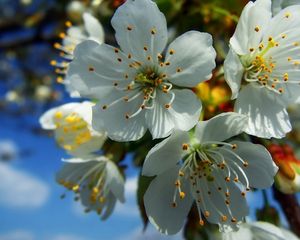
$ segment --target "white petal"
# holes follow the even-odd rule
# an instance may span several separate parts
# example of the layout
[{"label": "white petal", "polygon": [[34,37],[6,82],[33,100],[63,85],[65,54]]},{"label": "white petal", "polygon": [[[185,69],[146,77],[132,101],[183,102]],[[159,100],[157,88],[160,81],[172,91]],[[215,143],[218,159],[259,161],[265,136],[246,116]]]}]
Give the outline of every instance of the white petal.
[{"label": "white petal", "polygon": [[[127,57],[120,50],[116,53],[114,48],[105,44],[100,45],[94,41],[87,40],[77,46],[74,53],[74,59],[70,64],[68,69],[67,78],[73,89],[78,91],[81,96],[90,97],[101,99],[110,94],[114,88],[114,83],[123,84],[128,84],[135,77],[135,71],[129,67]],[[128,74],[128,80],[124,78]]]},{"label": "white petal", "polygon": [[[216,53],[212,45],[212,39],[211,34],[194,31],[190,31],[175,39],[168,48],[165,61],[171,64],[165,66],[165,70],[168,77],[171,82],[176,85],[186,87],[193,87],[202,81],[210,79],[212,75],[212,71],[216,65],[215,63]],[[172,55],[169,53],[173,51]]]},{"label": "white petal", "polygon": [[[125,116],[133,114],[140,109],[143,101],[143,97],[141,96],[130,102],[123,101],[123,97],[121,92],[114,91],[111,95],[106,97],[102,102],[93,107],[93,116],[92,125],[95,130],[102,131],[106,131],[109,138],[116,141],[134,141],[140,139],[145,133],[147,129],[145,121],[145,114],[143,109],[138,115],[128,119]],[[120,102],[117,103],[104,109],[103,108],[104,105],[108,105],[114,101],[119,98],[121,98]]]},{"label": "white petal", "polygon": [[245,142],[235,141],[231,143],[237,144],[237,148],[233,151],[243,159],[243,160],[248,162],[248,166],[244,167],[242,163],[236,160],[236,161],[242,168],[246,174],[248,178],[250,186],[256,188],[267,188],[272,185],[274,181],[274,177],[278,169],[278,168],[274,163],[270,154],[266,149],[266,148],[261,145]]},{"label": "white petal", "polygon": [[101,216],[101,220],[106,220],[112,213],[114,209],[116,204],[116,200],[117,200],[113,195],[112,193],[109,193],[106,206],[104,212]]},{"label": "white petal", "polygon": [[[271,0],[257,0],[254,4],[251,0],[244,8],[238,23],[237,27],[233,36],[230,40],[230,44],[236,53],[240,55],[244,55],[248,53],[250,48],[257,48],[259,43],[262,39],[262,35],[267,28],[272,16],[271,7]],[[260,31],[255,31],[256,27],[258,27]]]},{"label": "white petal", "polygon": [[80,104],[81,103],[68,103],[51,109],[47,111],[40,117],[39,121],[43,129],[51,130],[56,129],[56,126],[54,120],[54,116],[56,112],[61,112],[64,114],[62,115],[67,115],[73,112]]},{"label": "white petal", "polygon": [[108,186],[110,190],[114,195],[116,197],[122,202],[124,202],[125,201],[124,196],[124,180],[120,172],[117,167],[113,162],[108,160],[106,165],[107,177]]},{"label": "white petal", "polygon": [[289,119],[288,114],[284,106],[281,105],[274,95],[269,94],[269,90],[262,87],[257,87],[249,84],[243,88],[238,97],[235,104],[235,111],[242,114],[248,115],[249,119],[245,132],[251,135],[264,138],[272,138],[270,137],[280,138],[284,137],[287,132],[291,131],[291,125]]},{"label": "white petal", "polygon": [[[132,54],[133,58],[140,61],[147,61],[147,56],[151,56],[153,61],[157,62],[157,54],[163,51],[167,42],[167,25],[165,17],[159,10],[155,2],[148,0],[141,0],[137,1],[133,0],[127,0],[123,5],[118,8],[113,17],[111,23],[116,32],[116,38],[118,43],[123,51],[128,54]],[[148,50],[147,51],[143,50],[145,46]],[[150,32],[154,31],[154,35]]]},{"label": "white petal", "polygon": [[174,129],[175,125],[174,118],[170,113],[168,109],[164,106],[169,103],[171,99],[171,94],[167,94],[162,92],[163,91],[156,90],[156,97],[153,101],[153,108],[151,109],[147,109],[145,114],[146,122],[148,128],[152,135],[153,139],[159,138],[163,138],[169,136]]},{"label": "white petal", "polygon": [[89,35],[89,39],[97,41],[99,43],[103,43],[104,41],[104,31],[102,26],[98,20],[93,16],[89,13],[85,12],[83,15],[84,24],[85,28]]},{"label": "white petal", "polygon": [[232,93],[231,99],[235,99],[238,95],[240,89],[242,77],[243,77],[244,69],[243,65],[242,65],[238,56],[231,47],[229,51],[229,52],[224,62],[224,76],[227,83],[231,89]]},{"label": "white petal", "polygon": [[202,121],[197,124],[196,128],[195,135],[199,142],[203,143],[207,141],[223,141],[239,134],[243,132],[246,126],[247,122],[247,116],[240,114],[231,112],[227,113],[222,113],[214,117],[207,121]]},{"label": "white petal", "polygon": [[[191,207],[193,200],[190,193],[186,191],[186,195],[184,199],[180,199],[177,195],[177,207],[172,207],[173,199],[175,188],[174,182],[178,176],[179,167],[176,167],[166,171],[162,174],[157,176],[151,183],[146,192],[144,196],[144,201],[146,212],[150,222],[162,233],[167,234],[174,234],[180,231],[184,223],[186,217]],[[183,191],[190,188],[185,181],[182,181],[181,183]]]},{"label": "white petal", "polygon": [[152,176],[161,174],[165,171],[174,167],[181,159],[184,152],[182,148],[182,144],[189,143],[189,137],[187,132],[175,131],[172,135],[154,146],[148,153],[144,162],[143,167],[142,174],[146,176]]},{"label": "white petal", "polygon": [[187,89],[184,89],[180,90],[172,90],[175,95],[175,99],[171,106],[169,110],[170,113],[173,117],[175,128],[184,131],[188,131],[196,125],[199,120],[200,115],[202,107],[201,103],[200,101],[192,91]]}]

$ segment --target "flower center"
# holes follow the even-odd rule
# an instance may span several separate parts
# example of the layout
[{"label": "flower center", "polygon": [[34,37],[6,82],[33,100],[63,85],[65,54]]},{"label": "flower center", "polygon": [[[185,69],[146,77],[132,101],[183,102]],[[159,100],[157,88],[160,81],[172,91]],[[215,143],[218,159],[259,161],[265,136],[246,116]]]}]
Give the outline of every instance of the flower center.
[{"label": "flower center", "polygon": [[289,77],[288,73],[279,74],[276,70],[276,62],[271,55],[271,50],[277,47],[279,47],[279,43],[271,37],[269,37],[267,44],[261,43],[257,49],[249,48],[250,54],[246,55],[240,57],[241,62],[245,69],[244,79],[248,82],[255,82],[264,87],[281,95],[284,91],[284,84],[288,81]]},{"label": "flower center", "polygon": [[92,137],[90,130],[88,128],[87,124],[84,119],[79,116],[79,115],[75,113],[67,114],[69,115],[65,115],[61,112],[59,111],[55,113],[54,117],[54,121],[56,125],[57,129],[56,130],[56,134],[57,140],[59,145],[66,150],[70,151],[75,150],[81,145],[90,141]]},{"label": "flower center", "polygon": [[[196,202],[200,219],[199,223],[203,225],[202,213],[207,218],[211,216],[211,211],[215,211],[220,216],[220,222],[226,222],[230,217],[232,223],[236,223],[237,221],[235,217],[231,214],[229,209],[230,205],[230,189],[229,184],[239,184],[244,189],[241,193],[243,198],[248,190],[250,190],[248,179],[243,169],[247,167],[248,163],[238,156],[234,151],[238,145],[222,142],[206,142],[202,144],[195,144],[190,147],[184,144],[182,149],[187,151],[178,174],[175,184],[172,206],[177,207],[177,198],[181,199],[185,198],[185,194],[182,183],[188,181],[192,195]],[[216,204],[214,204],[220,200],[224,202],[224,209]],[[226,154],[226,160],[225,158],[224,153]]]},{"label": "flower center", "polygon": [[[67,189],[72,191],[76,194],[75,201],[77,201],[82,197],[79,193],[85,192],[89,197],[89,201],[92,206],[98,204],[104,204],[107,196],[108,192],[106,181],[106,171],[105,169],[106,165],[105,161],[92,161],[87,163],[68,163],[73,165],[72,171],[69,171],[69,175],[60,177],[62,179],[58,179],[58,183],[63,186]],[[101,209],[99,208],[99,214],[101,213]],[[62,199],[65,195],[64,193]]]}]

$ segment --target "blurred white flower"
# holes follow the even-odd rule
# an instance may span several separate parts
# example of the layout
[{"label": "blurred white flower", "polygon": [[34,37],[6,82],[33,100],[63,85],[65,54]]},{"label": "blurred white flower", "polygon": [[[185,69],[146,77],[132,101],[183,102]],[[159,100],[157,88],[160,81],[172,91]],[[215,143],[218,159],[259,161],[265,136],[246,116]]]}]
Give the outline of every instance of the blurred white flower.
[{"label": "blurred white flower", "polygon": [[107,218],[112,212],[115,206],[117,200],[124,203],[124,180],[115,163],[108,159],[107,157],[102,156],[89,159],[70,159],[66,161],[64,166],[57,174],[56,178],[59,184],[70,190],[74,191],[76,195],[75,200],[80,200],[82,204],[86,207],[86,212],[95,211],[100,215],[103,220]]},{"label": "blurred white flower", "polygon": [[91,125],[92,117],[92,107],[94,104],[88,101],[80,103],[69,103],[49,110],[41,116],[40,121],[42,128],[49,130],[54,130],[55,138],[60,147],[64,149],[70,154],[75,157],[86,157],[91,155],[100,149],[106,139],[106,134],[103,132],[98,132],[93,129]]},{"label": "blurred white flower", "polygon": [[51,88],[49,86],[45,85],[40,85],[35,88],[35,97],[37,100],[43,102],[41,101],[45,101],[49,99],[50,99],[52,92]]},{"label": "blurred white flower", "polygon": [[79,97],[79,93],[77,91],[73,90],[72,85],[68,84],[71,82],[67,79],[63,79],[69,65],[69,62],[73,60],[73,54],[74,50],[78,44],[86,40],[92,40],[100,44],[104,42],[104,31],[102,26],[100,22],[93,16],[89,13],[85,12],[82,16],[84,22],[84,26],[72,26],[71,22],[66,22],[66,25],[69,27],[66,33],[61,33],[60,36],[63,40],[62,39],[62,44],[56,43],[55,42],[54,47],[61,50],[61,55],[66,61],[58,62],[54,60],[50,64],[56,67],[56,73],[63,76],[57,78],[57,81],[65,84],[68,91],[72,97]]},{"label": "blurred white flower", "polygon": [[201,103],[189,88],[196,86],[198,83],[211,78],[212,70],[215,66],[216,53],[212,45],[212,37],[208,34],[195,31],[187,32],[173,41],[168,48],[164,57],[162,55],[167,43],[167,33],[166,19],[152,0],[141,0],[137,1],[127,0],[116,12],[112,19],[112,25],[116,32],[116,38],[121,50],[105,44],[100,45],[93,41],[86,41],[78,45],[75,51],[73,60],[68,71],[68,78],[72,87],[79,92],[81,96],[95,98],[100,101],[93,109],[93,128],[98,129],[106,129],[109,137],[117,141],[131,141],[140,139],[145,133],[148,128],[154,138],[160,138],[168,136],[174,129],[189,130],[197,123],[201,109]]},{"label": "blurred white flower", "polygon": [[272,18],[271,5],[271,0],[258,0],[255,2],[250,2],[245,6],[234,34],[230,41],[230,50],[224,64],[225,78],[232,91],[232,99],[237,98],[235,105],[235,111],[249,116],[249,122],[245,132],[258,137],[269,138],[273,137],[278,138],[284,137],[286,133],[291,130],[291,126],[286,108],[290,104],[300,102],[300,60],[298,52],[300,51],[299,24],[300,26],[300,6],[292,6],[284,9]]},{"label": "blurred white flower", "polygon": [[278,169],[273,162],[270,153],[262,146],[247,142],[233,141],[229,143],[223,141],[238,134],[242,133],[248,117],[235,113],[225,113],[203,122],[199,122],[192,137],[186,132],[177,131],[168,138],[159,143],[149,151],[144,163],[142,174],[148,176],[157,176],[151,183],[144,196],[146,212],[151,223],[161,232],[167,234],[175,234],[181,229],[192,205],[195,201],[199,215],[199,224],[204,225],[203,215],[209,222],[219,224],[221,231],[237,230],[239,222],[248,214],[248,208],[245,196],[250,187],[259,188],[266,188],[272,185],[274,176]]}]

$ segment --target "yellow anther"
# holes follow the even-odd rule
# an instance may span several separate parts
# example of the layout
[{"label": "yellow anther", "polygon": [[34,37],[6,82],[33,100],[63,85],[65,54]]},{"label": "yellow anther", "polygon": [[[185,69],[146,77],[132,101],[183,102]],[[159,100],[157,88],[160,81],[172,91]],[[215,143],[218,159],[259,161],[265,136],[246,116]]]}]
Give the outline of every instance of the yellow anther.
[{"label": "yellow anther", "polygon": [[296,47],[300,45],[299,42],[295,42],[292,44]]},{"label": "yellow anther", "polygon": [[286,34],[282,34],[281,37],[283,39],[284,39],[288,36]]},{"label": "yellow anther", "polygon": [[256,26],[254,30],[257,32],[261,31],[260,30],[260,27],[258,26]]},{"label": "yellow anther", "polygon": [[232,223],[236,223],[237,221],[237,219],[233,217],[231,220]]},{"label": "yellow anther", "polygon": [[230,177],[225,177],[225,181],[228,182],[230,182]]},{"label": "yellow anther", "polygon": [[78,120],[78,117],[75,115],[70,115],[66,117],[65,120],[67,123],[73,123]]},{"label": "yellow anther", "polygon": [[133,30],[133,28],[130,24],[129,26],[128,24],[127,29],[129,31]]},{"label": "yellow anther", "polygon": [[55,66],[57,65],[57,61],[53,60],[51,60],[50,63],[50,65]]},{"label": "yellow anther", "polygon": [[152,28],[150,32],[151,32],[152,35],[156,34],[156,29],[154,28]]},{"label": "yellow anther", "polygon": [[249,51],[252,52],[254,51],[254,48],[250,48]]},{"label": "yellow anther", "polygon": [[236,149],[237,148],[237,144],[232,144],[232,149]]},{"label": "yellow anther", "polygon": [[63,117],[63,113],[61,111],[57,111],[54,115],[55,118],[57,119],[61,119]]},{"label": "yellow anther", "polygon": [[286,13],[285,14],[285,18],[288,18],[292,15],[290,14],[292,13],[288,12]]},{"label": "yellow anther", "polygon": [[179,194],[180,198],[180,199],[184,199],[185,197],[185,193],[181,191]]},{"label": "yellow anther", "polygon": [[100,203],[104,203],[105,201],[105,197],[100,197],[99,200]]},{"label": "yellow anther", "polygon": [[207,219],[210,215],[210,212],[209,211],[206,211],[205,210],[204,215]]},{"label": "yellow anther", "polygon": [[57,83],[63,83],[63,80],[65,80],[61,77],[57,77],[56,80]]},{"label": "yellow anther", "polygon": [[66,144],[62,146],[64,147],[63,148],[66,150],[70,151],[74,149],[75,148],[71,145]]},{"label": "yellow anther", "polygon": [[170,48],[169,54],[172,55],[175,53],[175,50],[171,49]]},{"label": "yellow anther", "polygon": [[71,27],[72,25],[71,21],[66,21],[65,24],[66,27]]},{"label": "yellow anther", "polygon": [[184,143],[183,145],[182,143],[182,149],[184,150],[188,150],[189,147],[188,144]]},{"label": "yellow anther", "polygon": [[203,220],[199,220],[199,224],[200,226],[204,226],[204,221]]},{"label": "yellow anther", "polygon": [[288,57],[288,61],[291,61],[293,59],[290,57]]},{"label": "yellow anther", "polygon": [[223,215],[221,218],[222,221],[225,222],[227,221],[227,216]]},{"label": "yellow anther", "polygon": [[246,193],[245,192],[241,192],[241,194],[244,198],[246,195]]},{"label": "yellow anther", "polygon": [[178,179],[176,182],[175,180],[175,185],[176,187],[180,187],[181,185],[180,181]]},{"label": "yellow anther", "polygon": [[89,66],[88,69],[89,72],[94,72],[95,70],[96,69],[92,66]]},{"label": "yellow anther", "polygon": [[176,71],[178,73],[179,73],[183,70],[181,68],[177,68]]},{"label": "yellow anther", "polygon": [[63,39],[66,37],[66,34],[62,32],[62,33],[59,34],[59,36],[62,40]]},{"label": "yellow anther", "polygon": [[61,44],[57,43],[54,43],[53,47],[54,45],[54,48],[58,49],[61,48]]},{"label": "yellow anther", "polygon": [[79,185],[76,185],[72,187],[72,189],[74,192],[78,192],[79,190]]},{"label": "yellow anther", "polygon": [[180,171],[179,172],[179,176],[182,177],[184,176],[184,172]]}]

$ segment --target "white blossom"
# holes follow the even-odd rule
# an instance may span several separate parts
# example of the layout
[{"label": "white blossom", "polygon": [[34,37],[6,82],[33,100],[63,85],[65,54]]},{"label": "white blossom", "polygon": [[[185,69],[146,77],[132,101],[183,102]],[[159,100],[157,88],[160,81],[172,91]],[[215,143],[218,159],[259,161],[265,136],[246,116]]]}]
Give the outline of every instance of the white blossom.
[{"label": "white blossom", "polygon": [[75,157],[84,157],[89,156],[100,149],[106,139],[106,135],[103,131],[99,132],[94,130],[91,125],[92,117],[92,109],[93,103],[87,101],[80,103],[71,103],[65,104],[61,106],[53,108],[49,110],[41,116],[40,123],[43,129],[50,130],[54,130],[55,138],[59,146],[66,150],[70,154]]},{"label": "white blossom", "polygon": [[270,154],[263,146],[247,142],[235,141],[227,142],[223,141],[243,132],[248,117],[235,113],[224,113],[206,121],[197,123],[194,136],[190,136],[187,132],[175,131],[172,135],[155,146],[149,152],[144,163],[142,174],[148,176],[156,176],[148,188],[144,196],[145,209],[151,223],[161,232],[167,234],[175,234],[180,230],[194,201],[198,209],[200,226],[204,224],[203,215],[209,222],[219,224],[221,231],[237,230],[239,224],[248,213],[248,208],[245,196],[251,187],[256,188],[266,188],[272,185],[274,176],[277,171],[277,167],[273,162]]},{"label": "white blossom", "polygon": [[91,97],[99,100],[98,104],[93,108],[93,128],[98,129],[105,129],[111,139],[118,141],[131,141],[139,139],[144,135],[148,128],[154,138],[162,138],[168,136],[175,129],[186,131],[194,127],[198,120],[201,109],[201,103],[189,88],[196,86],[199,82],[210,79],[212,70],[215,66],[215,51],[212,46],[212,37],[208,34],[195,31],[190,31],[175,39],[163,53],[167,43],[167,29],[165,17],[159,10],[156,4],[150,0],[127,0],[116,12],[112,19],[112,25],[116,32],[116,39],[121,49],[104,44],[100,45],[93,41],[86,41],[78,45],[74,53],[75,57],[70,66],[68,74],[72,87],[78,91],[82,97]]},{"label": "white blossom", "polygon": [[115,163],[104,156],[96,157],[89,159],[68,159],[62,169],[57,173],[56,178],[58,182],[66,188],[73,191],[76,195],[75,200],[80,201],[86,208],[86,212],[93,211],[97,212],[103,221],[110,216],[115,206],[117,200],[124,203],[124,180]]},{"label": "white blossom", "polygon": [[280,228],[272,224],[265,222],[252,222],[250,223],[243,223],[240,228],[241,229],[237,232],[232,232],[224,234],[216,234],[209,239],[214,240],[242,240],[240,239],[247,240],[298,240],[300,239],[291,232],[283,228]]},{"label": "white blossom", "polygon": [[268,138],[283,138],[285,134],[291,130],[291,126],[286,108],[289,104],[300,102],[300,60],[299,56],[300,44],[300,40],[299,36],[300,32],[300,6],[293,6],[285,8],[272,18],[271,5],[271,0],[258,0],[255,2],[250,2],[245,6],[234,34],[230,41],[230,50],[224,64],[225,78],[232,91],[232,99],[237,98],[235,105],[235,111],[249,116],[248,126],[245,130],[246,133],[259,137]]},{"label": "white blossom", "polygon": [[299,0],[273,0],[272,3],[272,11],[273,15],[275,15],[283,9],[289,6],[294,5],[298,5],[300,4]]},{"label": "white blossom", "polygon": [[100,44],[104,42],[104,32],[103,28],[101,24],[94,16],[89,13],[85,12],[82,16],[84,24],[81,26],[73,26],[69,21],[65,23],[68,27],[66,34],[61,32],[60,36],[62,39],[62,44],[56,43],[55,42],[54,47],[61,51],[61,55],[66,61],[51,61],[51,64],[56,67],[56,73],[62,75],[62,77],[58,77],[58,82],[64,83],[68,92],[69,92],[72,97],[79,97],[79,93],[73,89],[69,79],[65,79],[64,75],[65,75],[70,62],[73,60],[73,54],[75,49],[78,44],[86,40],[91,40],[96,42]]}]

